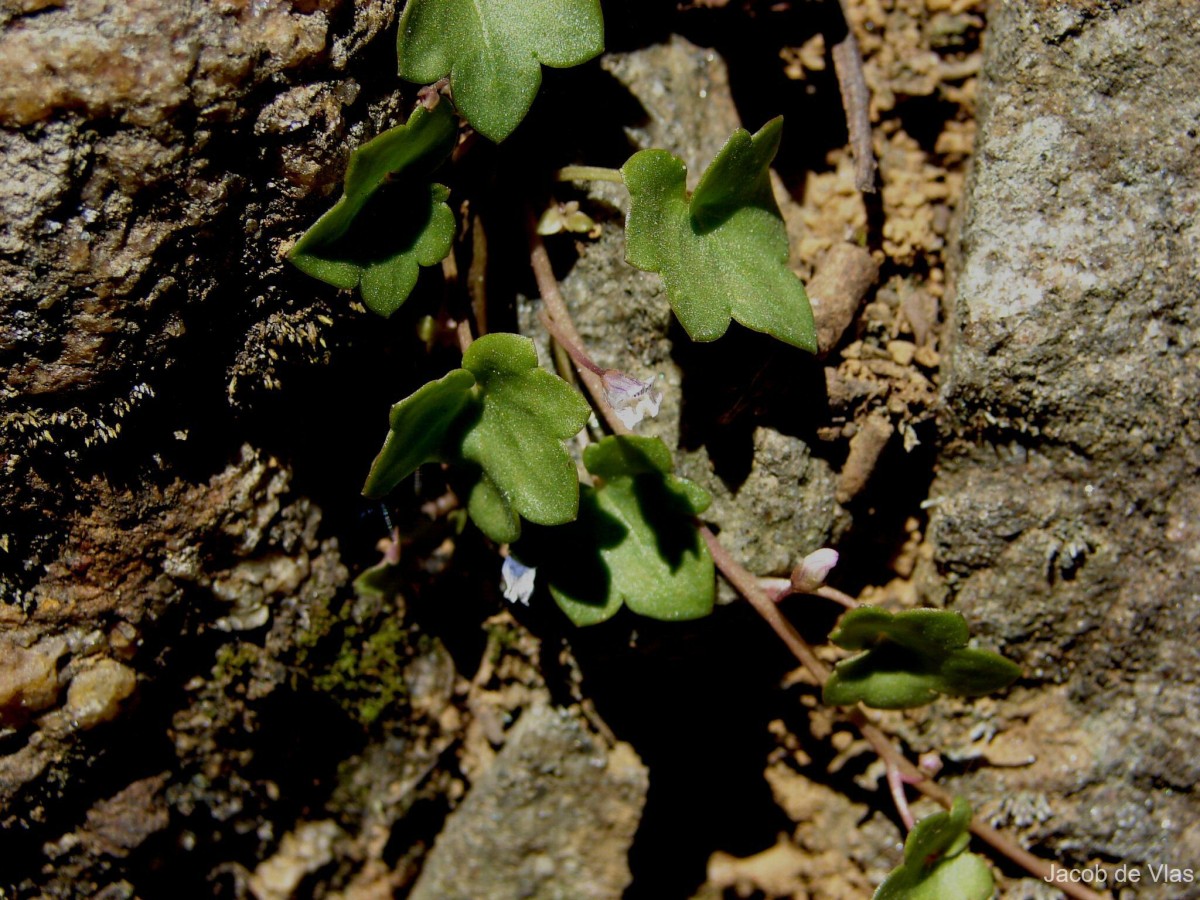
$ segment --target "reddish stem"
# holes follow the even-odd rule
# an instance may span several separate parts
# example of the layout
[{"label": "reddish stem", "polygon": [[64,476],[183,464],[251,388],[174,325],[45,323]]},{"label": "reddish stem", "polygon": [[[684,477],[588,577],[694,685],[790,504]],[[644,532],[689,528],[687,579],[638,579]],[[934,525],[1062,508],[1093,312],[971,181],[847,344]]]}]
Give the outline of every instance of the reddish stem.
[{"label": "reddish stem", "polygon": [[[531,213],[527,213],[527,230],[530,252],[530,261],[546,313],[555,329],[551,331],[552,336],[557,333],[579,353],[581,358],[587,358],[581,349],[582,343],[563,298],[543,241],[536,229],[536,222]],[[617,416],[606,398],[599,367],[593,368],[581,363],[571,351],[571,347],[563,345],[575,364],[580,377],[613,434],[626,435],[633,434]]]},{"label": "reddish stem", "polygon": [[[706,526],[700,524],[699,529],[718,568],[776,633],[821,687],[828,678],[831,671],[815,654],[810,646],[782,614],[777,606],[759,586],[757,578],[737,562]],[[843,710],[847,720],[856,727],[889,769],[894,770],[923,794],[949,809],[953,800],[952,795],[928,779],[927,775],[910,762],[883,731],[871,722],[860,706]],[[1053,881],[1053,868],[1050,864],[1025,850],[1009,838],[984,823],[977,817],[973,817],[969,829],[1001,854],[1048,883]],[[1055,883],[1059,890],[1076,900],[1104,900],[1103,896],[1080,884]]]}]

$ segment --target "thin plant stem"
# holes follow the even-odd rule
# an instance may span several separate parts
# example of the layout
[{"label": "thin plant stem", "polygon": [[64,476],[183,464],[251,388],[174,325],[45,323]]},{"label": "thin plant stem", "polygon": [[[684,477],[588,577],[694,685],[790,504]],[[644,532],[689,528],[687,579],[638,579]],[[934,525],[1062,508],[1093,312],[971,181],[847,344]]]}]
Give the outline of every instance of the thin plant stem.
[{"label": "thin plant stem", "polygon": [[843,592],[827,585],[822,585],[811,592],[816,595],[833,601],[849,609],[854,609],[861,605],[858,600]]},{"label": "thin plant stem", "polygon": [[[707,526],[699,523],[699,531],[708,546],[716,566],[768,624],[821,687],[828,678],[831,670],[815,654],[811,647],[796,630],[758,583],[758,579],[733,558]],[[952,806],[953,796],[930,780],[927,775],[905,757],[887,734],[870,721],[861,706],[844,710],[848,721],[856,727],[889,769],[897,772],[920,792],[948,809]],[[1036,877],[1048,882],[1052,881],[1053,870],[1050,864],[1022,848],[1009,838],[984,823],[977,817],[973,817],[969,827],[971,831],[1000,854],[1018,864]],[[1076,900],[1104,900],[1103,896],[1080,884],[1055,883],[1059,890]]]},{"label": "thin plant stem", "polygon": [[470,323],[467,319],[460,320],[456,327],[456,334],[461,353],[465,353],[472,343],[474,339],[472,333]]},{"label": "thin plant stem", "polygon": [[582,368],[602,377],[605,370],[596,364],[566,333],[565,329],[554,320],[543,307],[539,312],[539,320],[553,339],[567,354],[576,367]]},{"label": "thin plant stem", "polygon": [[861,52],[854,34],[846,0],[841,0],[841,7],[846,25],[846,35],[831,51],[845,113],[855,167],[855,181],[856,189],[863,192],[874,192],[877,166],[873,151],[869,109],[870,97],[864,74]]},{"label": "thin plant stem", "polygon": [[894,804],[906,829],[910,832],[916,823],[909,807],[905,790],[905,779],[899,769],[887,763],[886,772],[886,778]]},{"label": "thin plant stem", "polygon": [[573,165],[561,168],[555,172],[554,177],[556,181],[601,181],[617,183],[625,183],[621,170],[603,167],[578,165]]},{"label": "thin plant stem", "polygon": [[[531,213],[527,217],[527,229],[531,264],[547,317],[553,322],[552,336],[556,330],[567,342],[578,350],[582,343],[563,298],[543,241],[536,229],[536,223]],[[616,412],[607,401],[600,373],[582,364],[572,355],[580,378],[611,431],[619,435],[629,435],[633,432],[617,417]],[[566,352],[571,353],[571,347],[565,346]],[[581,357],[586,358],[586,354],[579,350]]]}]

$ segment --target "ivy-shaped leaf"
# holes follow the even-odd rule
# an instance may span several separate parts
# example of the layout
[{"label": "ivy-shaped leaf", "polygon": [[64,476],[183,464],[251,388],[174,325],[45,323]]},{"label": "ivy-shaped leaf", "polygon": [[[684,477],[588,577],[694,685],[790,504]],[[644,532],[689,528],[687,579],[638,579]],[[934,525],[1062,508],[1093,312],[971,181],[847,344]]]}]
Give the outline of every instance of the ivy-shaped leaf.
[{"label": "ivy-shaped leaf", "polygon": [[968,647],[969,633],[965,620],[956,612],[927,609],[916,609],[894,614],[876,607],[864,606],[845,613],[829,640],[845,649],[867,651],[837,664],[824,686],[824,701],[830,705],[852,705],[858,702],[880,709],[910,708],[930,703],[939,693],[956,696],[977,696],[1005,688],[1021,675],[1019,666],[993,652]]},{"label": "ivy-shaped leaf", "polygon": [[392,128],[355,150],[350,157],[342,198],[295,243],[287,258],[301,271],[344,290],[360,289],[365,304],[380,316],[390,316],[408,297],[416,283],[420,267],[435,265],[449,253],[455,230],[454,216],[446,203],[450,192],[442,185],[429,181],[429,174],[448,157],[456,144],[457,124],[449,104],[441,103],[432,112],[417,106],[406,125]]},{"label": "ivy-shaped leaf", "polygon": [[988,864],[980,857],[965,850],[969,842],[970,806],[960,797],[956,797],[951,810],[927,817],[916,824],[906,840],[903,863],[893,871],[875,893],[873,900],[990,900],[994,891],[994,883]]},{"label": "ivy-shaped leaf", "polygon": [[530,521],[542,525],[558,525],[575,519],[578,508],[578,480],[575,465],[561,442],[574,436],[583,428],[592,411],[584,399],[565,382],[538,367],[536,351],[531,339],[509,334],[492,334],[475,341],[463,356],[463,367],[472,372],[479,386],[480,416],[468,428],[461,442],[462,457],[479,465],[514,511]]},{"label": "ivy-shaped leaf", "polygon": [[714,564],[692,518],[709,506],[711,495],[692,482],[672,475],[673,463],[668,447],[658,438],[623,436],[607,438],[583,451],[585,465],[596,479],[596,485],[582,487],[579,519],[563,529],[534,529],[514,551],[525,564],[537,566],[539,579],[547,583],[558,605],[576,625],[596,624],[613,616],[623,604],[639,615],[670,621],[699,618],[712,612],[715,593]]},{"label": "ivy-shaped leaf", "polygon": [[663,150],[645,150],[634,155],[621,170],[632,199],[626,225],[626,260],[637,268],[661,274],[671,307],[692,340],[711,341],[723,336],[731,320],[813,353],[817,349],[813,315],[804,287],[787,265],[789,252],[786,228],[772,193],[768,168],[778,149],[783,118],[775,118],[753,136],[743,129],[736,131],[707,168],[690,200],[686,191],[686,167],[680,159]]},{"label": "ivy-shaped leaf", "polygon": [[539,368],[533,341],[517,335],[496,333],[477,339],[464,354],[462,367],[422,387],[392,408],[389,434],[370,471],[363,492],[368,497],[381,497],[392,490],[421,464],[428,461],[467,462],[480,473],[468,500],[468,510],[476,524],[495,541],[509,542],[519,535],[519,515],[539,525],[558,525],[575,519],[578,507],[578,483],[575,466],[561,442],[578,433],[591,413],[581,396],[560,379]]},{"label": "ivy-shaped leaf", "polygon": [[603,19],[599,0],[409,0],[400,21],[397,47],[400,77],[419,83],[432,83],[448,75],[456,107],[475,129],[495,142],[502,141],[518,126],[530,108],[541,82],[541,65],[562,69],[584,63],[604,50]]}]

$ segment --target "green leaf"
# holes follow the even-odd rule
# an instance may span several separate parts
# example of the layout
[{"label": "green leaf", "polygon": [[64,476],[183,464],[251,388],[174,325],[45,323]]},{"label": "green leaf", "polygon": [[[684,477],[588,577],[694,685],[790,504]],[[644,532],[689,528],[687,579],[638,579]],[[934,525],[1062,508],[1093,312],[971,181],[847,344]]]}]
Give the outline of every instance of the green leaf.
[{"label": "green leaf", "polygon": [[904,862],[894,870],[876,892],[872,900],[943,900],[948,897],[957,900],[990,900],[995,889],[990,869],[981,857],[965,851],[969,842],[970,806],[960,797],[955,797],[951,811],[938,813],[923,819],[914,826],[905,843]]},{"label": "green leaf", "polygon": [[576,625],[596,624],[613,616],[623,604],[638,614],[670,622],[698,618],[710,614],[716,593],[713,562],[692,518],[710,504],[711,496],[692,482],[673,476],[671,454],[661,439],[630,436],[608,437],[584,451],[585,466],[598,479],[595,487],[582,487],[579,520],[562,529],[535,529],[518,548],[518,556],[527,564],[536,566],[559,606]]},{"label": "green leaf", "polygon": [[977,696],[1005,688],[1021,675],[1020,667],[996,653],[967,647],[969,633],[965,620],[956,612],[925,609],[912,610],[895,614],[873,607],[863,606],[846,613],[829,639],[845,649],[867,651],[837,664],[824,687],[824,701],[830,705],[852,705],[858,702],[880,709],[911,708],[929,703],[939,694],[958,696]]},{"label": "green leaf", "polygon": [[511,543],[519,538],[521,531],[520,518],[492,480],[485,474],[481,472],[478,479],[471,488],[468,498],[468,513],[470,517],[483,532],[498,543]]},{"label": "green leaf", "polygon": [[382,449],[374,461],[363,489],[363,495],[372,498],[382,498],[423,463],[446,458],[443,453],[449,434],[473,399],[474,376],[464,369],[455,369],[440,379],[424,385],[411,395],[393,406],[390,413],[390,429]]},{"label": "green leaf", "polygon": [[344,290],[360,289],[366,306],[382,316],[390,316],[412,292],[421,266],[437,265],[449,252],[455,231],[454,217],[446,202],[450,194],[444,186],[429,181],[430,173],[447,158],[455,146],[457,127],[450,105],[441,103],[432,112],[418,106],[405,125],[388,130],[351,153],[342,198],[295,243],[287,258],[301,271]]},{"label": "green leaf", "polygon": [[538,525],[558,525],[576,519],[579,491],[575,464],[561,443],[581,431],[592,411],[578,393],[560,379],[539,368],[533,341],[513,334],[489,334],[473,342],[464,355],[463,366],[472,373],[478,383],[480,415],[465,432],[460,448],[462,457],[479,465],[493,482],[499,494],[520,516]]},{"label": "green leaf", "polygon": [[626,260],[636,268],[660,273],[672,308],[693,341],[712,341],[724,335],[731,318],[753,330],[764,332],[795,346],[815,353],[816,337],[812,313],[804,287],[787,265],[789,250],[785,225],[771,190],[768,168],[779,146],[783,118],[775,118],[753,136],[743,129],[736,131],[708,167],[690,200],[686,191],[686,167],[680,159],[661,149],[637,152],[621,169],[632,200],[626,224]]},{"label": "green leaf", "polygon": [[516,128],[530,108],[541,81],[541,64],[559,69],[578,65],[600,54],[604,46],[603,19],[599,0],[409,0],[400,21],[397,47],[400,77],[419,83],[432,83],[449,74],[455,105],[476,130],[495,142],[502,141]]},{"label": "green leaf", "polygon": [[575,465],[561,442],[577,434],[591,414],[588,404],[568,384],[539,368],[533,341],[517,335],[496,333],[477,339],[463,356],[463,367],[427,384],[392,408],[389,434],[368,475],[363,494],[372,498],[386,495],[421,464],[429,461],[468,462],[479,472],[468,499],[468,512],[481,530],[500,543],[516,540],[520,529],[518,514],[537,524],[558,525],[575,519],[578,505],[578,482]]}]

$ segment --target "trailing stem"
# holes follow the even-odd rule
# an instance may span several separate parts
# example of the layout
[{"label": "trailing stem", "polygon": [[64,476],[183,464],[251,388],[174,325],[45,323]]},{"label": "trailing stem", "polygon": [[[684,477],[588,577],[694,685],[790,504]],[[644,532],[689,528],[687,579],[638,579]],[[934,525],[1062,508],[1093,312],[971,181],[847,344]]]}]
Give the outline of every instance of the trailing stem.
[{"label": "trailing stem", "polygon": [[[706,526],[700,525],[700,531],[709,548],[717,567],[765,620],[821,687],[828,678],[830,670],[815,654],[810,646],[783,615],[776,604],[759,586],[757,578],[733,558]],[[861,707],[845,709],[846,717],[860,732],[896,778],[912,785],[921,793],[949,809],[953,801],[952,795],[932,782],[925,773],[907,759],[887,734],[870,721]],[[999,853],[1016,863],[1036,877],[1048,882],[1052,880],[1052,868],[1050,864],[1022,848],[1009,838],[974,817],[970,825],[970,830]],[[1064,893],[1078,900],[1104,900],[1101,895],[1082,885],[1067,883],[1056,885]]]},{"label": "trailing stem", "polygon": [[625,436],[632,433],[617,416],[616,412],[607,401],[602,379],[603,370],[590,361],[582,350],[582,343],[558,286],[543,240],[537,232],[535,218],[528,212],[526,221],[531,264],[543,303],[545,315],[542,320],[552,335],[570,355],[586,388],[594,400],[594,404],[613,433]]},{"label": "trailing stem", "polygon": [[[536,231],[536,223],[530,213],[527,218],[531,263],[544,305],[543,321],[552,335],[570,354],[581,378],[612,431],[623,436],[633,433],[618,418],[606,400],[599,367],[588,358],[557,284],[543,241]],[[820,688],[830,676],[830,670],[779,609],[776,601],[760,586],[759,579],[742,566],[723,546],[707,526],[697,521],[699,532],[706,543],[716,566],[767,623],[814,679]],[[890,736],[873,723],[860,706],[842,710],[846,719],[855,726],[887,768],[889,784],[901,815],[905,816],[904,784],[911,784],[918,791],[949,810],[953,804],[953,796],[930,780],[928,774],[909,761]],[[1052,866],[974,816],[969,829],[997,852],[1044,881],[1052,881]],[[1057,885],[1061,891],[1076,900],[1105,900],[1101,895],[1080,884],[1067,883]],[[835,589],[822,586],[812,592],[850,607],[857,606],[857,601]]]}]

